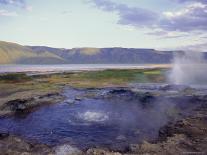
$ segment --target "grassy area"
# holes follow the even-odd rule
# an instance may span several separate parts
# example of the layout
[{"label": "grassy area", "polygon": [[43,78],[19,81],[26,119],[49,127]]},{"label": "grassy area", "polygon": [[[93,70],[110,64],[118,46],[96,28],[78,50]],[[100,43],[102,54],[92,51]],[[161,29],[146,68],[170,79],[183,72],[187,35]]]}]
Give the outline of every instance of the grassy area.
[{"label": "grassy area", "polygon": [[11,73],[9,74],[4,74],[0,75],[0,81],[3,82],[25,82],[31,80],[31,77],[27,76],[26,74],[20,73]]},{"label": "grassy area", "polygon": [[156,69],[151,70],[113,70],[95,71],[87,72],[73,73],[57,74],[44,77],[40,78],[52,84],[60,84],[69,85],[75,87],[101,87],[116,86],[120,86],[128,85],[126,84],[137,82],[135,83],[160,82],[166,81],[165,80],[164,74],[165,70],[158,69]]},{"label": "grassy area", "polygon": [[50,93],[57,92],[61,90],[63,86],[69,86],[86,88],[90,88],[118,86],[125,86],[130,83],[163,82],[165,81],[165,69],[150,69],[144,70],[138,69],[140,70],[115,70],[93,71],[89,71],[74,73],[61,73],[48,75],[44,75],[28,76],[25,74],[20,73],[18,74],[8,74],[0,76],[0,102],[4,103],[9,100],[13,99],[22,98],[27,98],[38,95]]},{"label": "grassy area", "polygon": [[21,83],[24,87],[28,86],[31,86],[31,89],[38,87],[46,89],[52,87],[62,85],[70,85],[76,87],[105,87],[113,85],[126,85],[129,83],[134,83],[134,82],[138,83],[165,82],[165,70],[163,69],[139,69],[135,69],[133,70],[115,70],[93,71],[89,71],[74,73],[62,73],[43,75],[27,76],[26,74],[20,73],[14,73],[10,74],[0,75],[0,84],[6,84],[13,83],[21,85]]}]

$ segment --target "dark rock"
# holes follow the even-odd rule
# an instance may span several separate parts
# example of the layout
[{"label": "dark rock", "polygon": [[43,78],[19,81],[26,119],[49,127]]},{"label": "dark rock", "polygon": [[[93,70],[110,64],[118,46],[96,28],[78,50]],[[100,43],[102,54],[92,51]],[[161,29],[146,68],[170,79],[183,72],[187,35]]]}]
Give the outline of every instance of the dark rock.
[{"label": "dark rock", "polygon": [[11,111],[18,112],[24,111],[26,108],[26,104],[28,101],[27,100],[23,100],[17,99],[18,100],[9,101],[7,104],[10,108]]},{"label": "dark rock", "polygon": [[161,128],[160,127],[159,134],[159,140],[162,141],[166,140],[168,136],[169,137],[173,136],[174,131],[173,133],[173,128],[174,124],[173,123],[169,123],[169,124]]},{"label": "dark rock", "polygon": [[130,92],[128,90],[124,89],[115,89],[113,90],[112,90],[108,93],[115,94],[124,94]]},{"label": "dark rock", "polygon": [[132,91],[127,89],[122,88],[120,89],[113,89],[105,93],[104,97],[106,98],[119,97],[117,98],[121,97],[122,99],[126,99],[130,100],[135,99],[133,98],[137,95]]},{"label": "dark rock", "polygon": [[140,102],[145,103],[149,103],[155,100],[155,98],[151,93],[147,92],[146,93],[140,94],[138,94],[139,100]]},{"label": "dark rock", "polygon": [[0,139],[3,139],[9,136],[9,133],[7,132],[1,132],[0,135]]},{"label": "dark rock", "polygon": [[160,90],[167,91],[171,90],[178,91],[184,90],[190,88],[188,86],[182,85],[175,85],[171,84],[171,86],[169,83],[168,85],[162,86],[160,89]]},{"label": "dark rock", "polygon": [[59,93],[50,93],[46,95],[44,96],[46,97],[50,97],[59,95]]}]

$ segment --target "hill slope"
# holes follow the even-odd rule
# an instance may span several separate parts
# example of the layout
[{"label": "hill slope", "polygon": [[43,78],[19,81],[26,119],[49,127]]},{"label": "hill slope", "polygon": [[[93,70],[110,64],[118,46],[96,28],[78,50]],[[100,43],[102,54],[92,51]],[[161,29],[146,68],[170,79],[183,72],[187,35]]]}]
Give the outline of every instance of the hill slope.
[{"label": "hill slope", "polygon": [[47,47],[37,46],[34,46],[30,47],[34,52],[39,53],[44,52],[42,51],[47,51],[56,55],[64,59],[67,63],[74,64],[130,64],[157,63],[168,63],[172,60],[173,56],[173,52],[168,51],[164,52],[158,51],[151,49],[143,49],[123,48],[84,48],[64,49],[60,49]]},{"label": "hill slope", "polygon": [[[174,51],[157,51],[153,49],[146,49],[124,48],[76,48],[70,49],[54,48],[42,46],[23,46],[18,44],[0,41],[0,64],[163,64],[172,62]],[[206,55],[207,59],[207,52]]]},{"label": "hill slope", "polygon": [[[31,48],[19,45],[20,44],[11,43],[0,41],[0,64],[12,64],[37,63],[37,64],[43,62],[44,64],[44,61],[48,59],[52,61],[47,61],[47,63],[52,63],[57,62],[61,63],[65,60],[50,52],[44,51],[43,51],[39,53],[35,53]],[[40,61],[41,60],[43,61]]]}]

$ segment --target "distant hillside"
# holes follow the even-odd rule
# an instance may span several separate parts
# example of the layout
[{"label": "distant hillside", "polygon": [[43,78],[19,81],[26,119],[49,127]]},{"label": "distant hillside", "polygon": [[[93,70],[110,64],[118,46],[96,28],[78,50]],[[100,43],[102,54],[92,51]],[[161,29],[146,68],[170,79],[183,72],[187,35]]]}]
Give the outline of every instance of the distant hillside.
[{"label": "distant hillside", "polygon": [[31,48],[19,45],[20,44],[11,43],[0,41],[0,64],[30,64],[49,63],[62,63],[65,61],[62,58],[50,52],[44,51],[38,53],[33,51]]},{"label": "distant hillside", "polygon": [[64,58],[67,63],[80,64],[78,63],[91,64],[119,64],[121,63],[126,64],[130,64],[155,63],[168,63],[172,60],[173,56],[173,52],[167,52],[156,51],[152,49],[141,49],[121,48],[100,48],[102,49],[96,48],[84,48],[64,49],[60,49],[45,47],[38,47],[34,46],[28,48],[32,49],[35,53],[41,53],[45,51],[52,53],[62,58]]},{"label": "distant hillside", "polygon": [[12,43],[0,41],[0,64],[163,64],[172,62],[174,52],[170,51],[157,51],[153,49],[145,49],[123,48],[79,48],[69,49],[55,48],[40,46],[24,46]]}]

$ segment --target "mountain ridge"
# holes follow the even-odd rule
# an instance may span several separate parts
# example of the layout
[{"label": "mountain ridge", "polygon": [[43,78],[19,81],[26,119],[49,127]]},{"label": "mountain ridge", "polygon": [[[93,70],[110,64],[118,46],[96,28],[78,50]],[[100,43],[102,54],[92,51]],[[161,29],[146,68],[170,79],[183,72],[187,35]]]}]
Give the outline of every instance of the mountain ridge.
[{"label": "mountain ridge", "polygon": [[[24,46],[14,43],[0,41],[0,64],[164,64],[169,63],[173,60],[173,56],[177,51],[160,51],[152,49],[136,48],[124,48],[120,47],[96,48],[87,47],[67,49],[63,48],[55,48],[44,46]],[[207,52],[205,56],[207,59]]]}]

